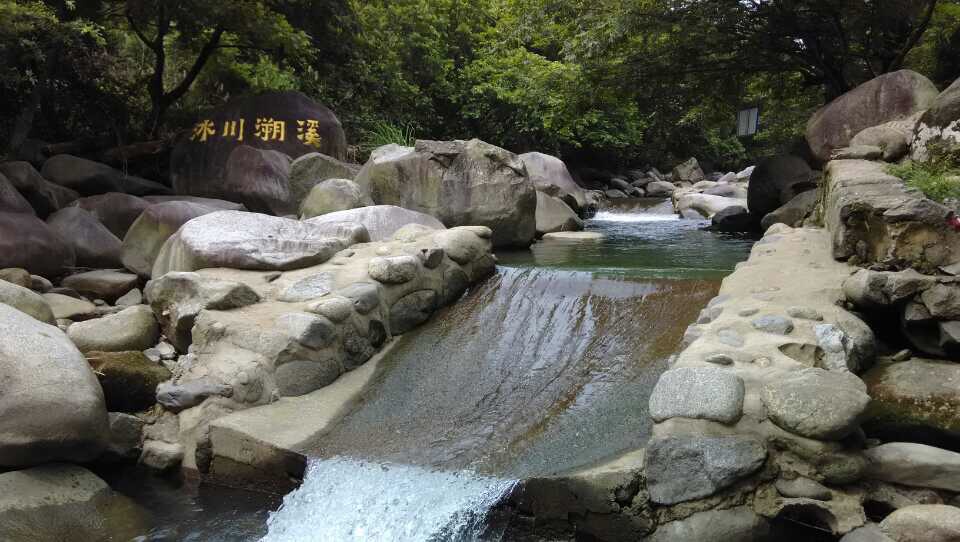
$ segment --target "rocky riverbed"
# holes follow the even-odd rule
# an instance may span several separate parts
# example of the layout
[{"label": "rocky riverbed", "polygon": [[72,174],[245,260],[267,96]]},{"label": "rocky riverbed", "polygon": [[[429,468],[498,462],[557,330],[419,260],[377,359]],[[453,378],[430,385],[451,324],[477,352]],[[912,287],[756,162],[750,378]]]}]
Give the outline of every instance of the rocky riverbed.
[{"label": "rocky riverbed", "polygon": [[[174,153],[171,187],[71,154],[0,165],[0,433],[1,539],[95,540],[158,535],[146,493],[129,485],[149,468],[160,480],[187,479],[193,488],[227,483],[288,494],[284,511],[265,519],[276,499],[214,513],[217,520],[170,536],[227,537],[223,517],[253,512],[236,537],[296,540],[297,527],[329,528],[330,537],[362,526],[386,540],[399,536],[377,517],[347,513],[366,502],[393,522],[409,521],[412,540],[486,532],[512,540],[844,540],[947,541],[960,539],[959,365],[960,341],[960,233],[954,211],[892,176],[887,164],[925,156],[928,145],[956,143],[957,84],[939,95],[918,73],[898,72],[881,76],[826,106],[807,125],[809,157],[773,156],[739,172],[705,172],[693,157],[663,173],[653,166],[607,175],[570,172],[560,159],[540,153],[515,154],[481,141],[423,141],[375,149],[365,165],[345,163],[345,140],[335,116],[293,92],[252,99],[220,112],[283,108],[321,113],[330,136],[326,155],[296,143],[278,150],[246,143],[212,147],[184,139]],[[309,526],[302,518],[322,509],[338,518],[334,524]],[[339,507],[318,508],[315,496],[333,494]],[[390,483],[423,501],[379,490]],[[168,528],[186,515],[159,513]]]}]

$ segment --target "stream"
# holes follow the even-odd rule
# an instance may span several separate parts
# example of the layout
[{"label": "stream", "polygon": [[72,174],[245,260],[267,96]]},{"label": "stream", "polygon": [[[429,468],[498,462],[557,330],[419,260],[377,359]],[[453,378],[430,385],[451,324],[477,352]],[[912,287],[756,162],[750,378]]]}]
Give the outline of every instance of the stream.
[{"label": "stream", "polygon": [[[631,200],[606,208],[585,223],[585,230],[604,234],[600,242],[543,241],[524,251],[498,254],[499,272],[417,329],[401,337],[356,408],[315,444],[302,486],[284,498],[279,510],[276,500],[232,492],[220,503],[217,488],[194,488],[189,505],[178,505],[176,513],[158,514],[156,529],[141,540],[258,540],[284,542],[320,540],[390,542],[509,540],[499,523],[488,519],[487,513],[520,479],[572,471],[645,445],[651,431],[646,402],[669,357],[679,348],[684,330],[719,289],[720,280],[749,255],[753,238],[705,231],[706,221],[678,219],[666,201]],[[151,483],[117,487],[134,498],[152,487]]]}]

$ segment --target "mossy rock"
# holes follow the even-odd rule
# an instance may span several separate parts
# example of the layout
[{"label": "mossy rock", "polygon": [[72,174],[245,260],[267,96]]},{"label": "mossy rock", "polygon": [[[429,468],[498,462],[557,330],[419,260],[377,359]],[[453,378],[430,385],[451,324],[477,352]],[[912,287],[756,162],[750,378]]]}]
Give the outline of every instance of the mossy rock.
[{"label": "mossy rock", "polygon": [[151,361],[141,351],[126,351],[124,352],[90,352],[86,354],[89,363],[95,371],[103,389],[107,408],[110,412],[137,412],[145,410],[156,403],[156,388],[158,384],[171,378],[171,372],[164,367]]},{"label": "mossy rock", "polygon": [[953,449],[960,449],[960,364],[944,361],[938,361],[915,358],[904,362],[879,365],[862,375],[872,399],[863,427],[867,434],[887,441],[894,440],[918,442]]}]

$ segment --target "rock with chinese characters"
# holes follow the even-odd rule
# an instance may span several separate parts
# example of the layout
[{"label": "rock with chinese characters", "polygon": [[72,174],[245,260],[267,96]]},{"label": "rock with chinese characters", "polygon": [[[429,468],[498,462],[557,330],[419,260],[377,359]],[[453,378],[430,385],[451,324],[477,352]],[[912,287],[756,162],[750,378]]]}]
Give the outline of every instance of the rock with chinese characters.
[{"label": "rock with chinese characters", "polygon": [[241,196],[231,192],[227,177],[229,158],[237,147],[244,145],[263,151],[276,151],[293,158],[312,152],[320,152],[339,159],[346,158],[346,139],[340,122],[332,111],[298,92],[272,92],[238,98],[198,119],[191,132],[178,142],[171,155],[171,178],[176,194],[210,197],[243,202]]}]

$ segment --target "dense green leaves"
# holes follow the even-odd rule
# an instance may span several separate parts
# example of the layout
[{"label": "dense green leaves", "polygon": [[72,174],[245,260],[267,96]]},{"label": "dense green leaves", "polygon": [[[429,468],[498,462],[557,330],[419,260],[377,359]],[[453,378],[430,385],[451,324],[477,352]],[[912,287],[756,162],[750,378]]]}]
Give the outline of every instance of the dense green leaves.
[{"label": "dense green leaves", "polygon": [[[56,142],[86,135],[106,136],[118,143],[171,135],[191,124],[199,112],[239,94],[270,89],[299,89],[335,109],[352,142],[366,148],[378,141],[478,137],[519,152],[536,149],[561,155],[568,160],[605,168],[647,163],[666,165],[694,154],[709,164],[733,168],[764,154],[790,149],[801,141],[805,119],[827,99],[883,72],[907,66],[929,75],[941,86],[960,76],[960,7],[956,0],[341,0],[80,0],[58,1],[0,0],[0,137],[16,145],[27,135]],[[734,137],[736,111],[747,104],[761,107],[761,133],[748,139]]]}]

